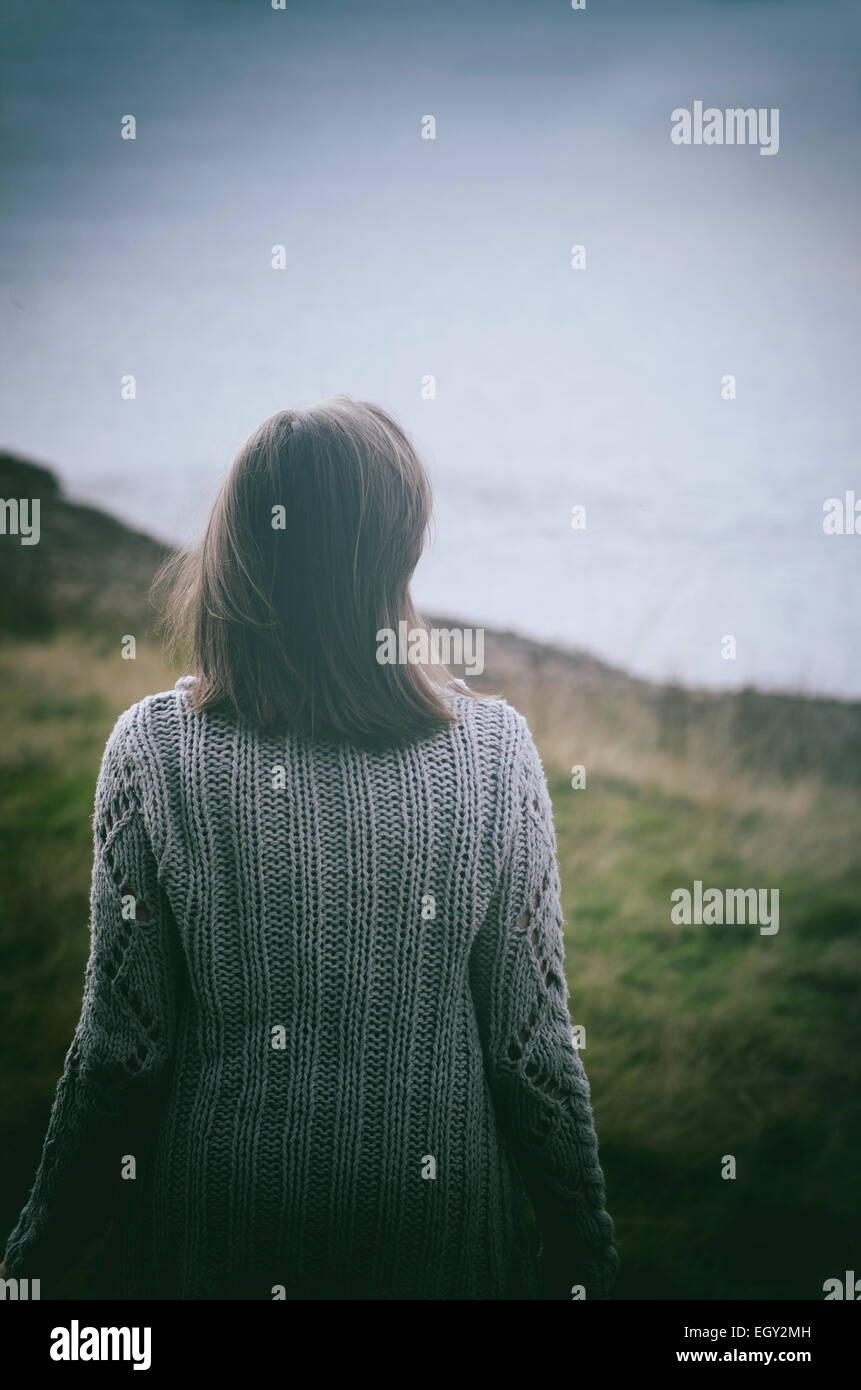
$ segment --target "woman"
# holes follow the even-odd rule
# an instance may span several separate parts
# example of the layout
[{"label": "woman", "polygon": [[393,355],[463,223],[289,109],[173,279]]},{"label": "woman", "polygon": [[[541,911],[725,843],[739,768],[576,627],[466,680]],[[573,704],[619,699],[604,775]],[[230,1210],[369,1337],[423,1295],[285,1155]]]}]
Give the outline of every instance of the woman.
[{"label": "woman", "polygon": [[480,698],[438,669],[378,660],[385,630],[419,626],[408,591],[429,522],[430,492],[424,469],[404,433],[382,409],[340,397],[268,419],[241,449],[214,508],[202,547],[166,566],[173,644],[190,637],[195,669],[170,691],[145,698],[120,716],[105,750],[96,796],[90,956],[82,1016],[65,1064],[35,1185],[5,1252],[8,1274],[41,1278],[45,1298],[88,1236],[111,1233],[104,1264],[115,1298],[406,1298],[606,1297],[617,1269],[586,1079],[572,1036],[563,966],[562,924],[551,805],[540,760],[524,719],[501,700]]}]

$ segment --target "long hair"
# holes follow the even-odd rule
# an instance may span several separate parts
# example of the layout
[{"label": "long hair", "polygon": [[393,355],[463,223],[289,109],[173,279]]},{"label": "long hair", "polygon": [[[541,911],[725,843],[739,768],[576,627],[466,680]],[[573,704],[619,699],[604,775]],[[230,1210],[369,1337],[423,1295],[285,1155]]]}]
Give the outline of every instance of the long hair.
[{"label": "long hair", "polygon": [[381,407],[337,396],[300,410],[278,412],[263,423],[242,446],[215,502],[202,542],[192,550],[174,553],[161,567],[154,583],[170,651],[190,654],[195,681],[187,689],[192,710],[221,708],[262,729],[289,729],[310,739],[328,737],[362,746],[383,747],[417,739],[453,721],[442,689],[452,680],[446,668],[378,661],[378,633],[405,621],[411,630],[421,628],[408,588],[423,547],[431,512],[430,484],[420,458],[400,426]]}]

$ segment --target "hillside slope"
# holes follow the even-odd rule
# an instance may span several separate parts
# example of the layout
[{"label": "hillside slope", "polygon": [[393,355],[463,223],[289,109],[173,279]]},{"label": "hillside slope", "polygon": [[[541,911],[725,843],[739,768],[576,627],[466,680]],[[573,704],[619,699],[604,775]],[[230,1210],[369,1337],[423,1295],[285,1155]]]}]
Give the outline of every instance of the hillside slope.
[{"label": "hillside slope", "polygon": [[99,509],[71,502],[66,498],[56,475],[50,469],[6,453],[0,454],[0,499],[39,499],[41,535],[38,544],[22,544],[19,536],[0,535],[0,632],[30,637],[53,631],[67,623],[86,628],[117,620],[132,626],[148,625],[154,616],[147,600],[148,585],[166,551],[164,546]]},{"label": "hillside slope", "polygon": [[[485,672],[468,680],[477,690],[502,693],[534,722],[548,757],[560,768],[579,761],[583,729],[596,729],[604,747],[623,745],[639,758],[651,750],[657,758],[675,757],[716,760],[786,779],[809,775],[847,784],[861,785],[861,702],[767,693],[747,689],[737,693],[699,691],[637,679],[582,652],[568,650],[488,627],[485,631]],[[157,616],[148,598],[149,585],[167,547],[101,510],[69,501],[52,470],[7,453],[0,455],[0,498],[41,498],[41,538],[38,545],[22,545],[15,536],[0,536],[0,635],[32,639],[69,628],[118,642],[125,632],[146,635]],[[457,627],[462,619],[428,615],[430,626]]]}]

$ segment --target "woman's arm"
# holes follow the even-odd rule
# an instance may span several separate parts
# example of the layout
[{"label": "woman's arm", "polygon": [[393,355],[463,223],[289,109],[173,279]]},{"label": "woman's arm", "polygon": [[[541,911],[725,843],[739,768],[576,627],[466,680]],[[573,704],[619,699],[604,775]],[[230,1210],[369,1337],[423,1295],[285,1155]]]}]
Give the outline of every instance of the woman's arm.
[{"label": "woman's arm", "polygon": [[177,1021],[181,956],[169,905],[158,880],[157,868],[142,814],[142,781],[125,716],[120,717],[105,750],[96,791],[90,928],[91,943],[81,1016],[59,1081],[40,1164],[30,1196],[8,1241],[4,1261],[10,1276],[24,1274],[42,1279],[61,1278],[74,1263],[79,1243],[106,1234],[128,1181],[121,1176],[124,1155],[140,1159],[147,1119],[171,1058]]},{"label": "woman's arm", "polygon": [[534,1206],[544,1248],[542,1265],[545,1287],[554,1296],[570,1298],[573,1285],[582,1284],[589,1299],[607,1297],[619,1267],[612,1222],[605,1208],[605,1193],[586,1075],[573,1039],[565,977],[560,890],[551,802],[540,758],[524,719],[517,717],[518,734],[505,813],[508,823],[504,864],[491,908],[472,948],[470,975],[490,1086],[497,1114]]}]

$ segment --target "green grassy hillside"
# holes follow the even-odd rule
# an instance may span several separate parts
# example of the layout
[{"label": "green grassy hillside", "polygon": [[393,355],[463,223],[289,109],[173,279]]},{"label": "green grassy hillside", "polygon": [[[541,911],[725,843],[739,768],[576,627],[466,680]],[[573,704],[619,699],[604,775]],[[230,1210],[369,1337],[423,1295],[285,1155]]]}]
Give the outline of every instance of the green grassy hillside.
[{"label": "green grassy hillside", "polygon": [[[586,657],[494,632],[487,637],[487,673],[475,684],[503,694],[528,717],[545,762],[556,814],[573,1020],[586,1026],[586,1062],[623,1264],[618,1296],[635,1298],[822,1297],[822,1281],[859,1265],[857,1156],[861,1139],[861,705],[756,693],[712,695],[640,682]],[[88,943],[87,907],[93,791],[102,749],[116,715],[136,698],[174,683],[149,627],[146,589],[162,547],[89,508],[76,508],[18,460],[0,467],[0,495],[31,495],[42,486],[43,540],[21,561],[14,538],[0,537],[4,593],[0,661],[4,738],[0,752],[0,804],[2,808],[0,974],[4,1028],[0,1037],[0,1235],[11,1227],[33,1174],[57,1077],[77,1019]],[[780,932],[764,937],[753,927],[674,926],[670,920],[670,892],[699,878],[708,886],[780,889]],[[575,763],[586,767],[586,788],[573,790],[569,773]],[[136,660],[122,660],[120,639],[137,635]],[[721,1179],[721,1160],[733,1154],[737,1179]]]}]

